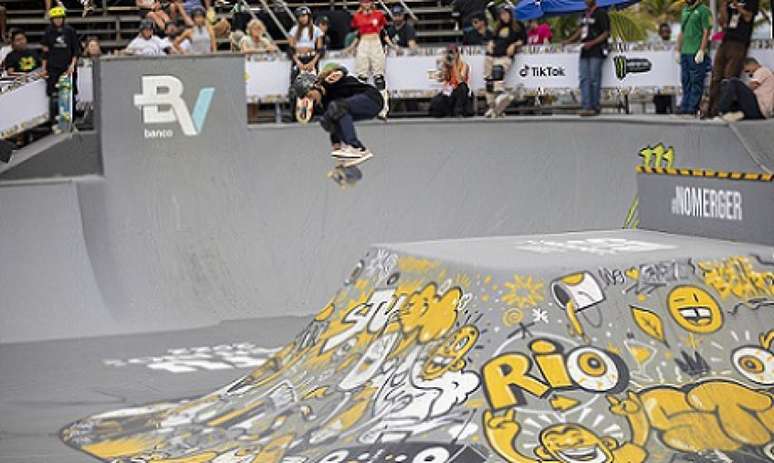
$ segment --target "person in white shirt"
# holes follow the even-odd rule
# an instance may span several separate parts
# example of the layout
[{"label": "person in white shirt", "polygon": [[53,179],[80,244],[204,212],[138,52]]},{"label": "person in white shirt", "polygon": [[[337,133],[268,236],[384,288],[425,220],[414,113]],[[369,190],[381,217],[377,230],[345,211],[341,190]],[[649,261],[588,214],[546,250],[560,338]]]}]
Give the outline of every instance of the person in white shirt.
[{"label": "person in white shirt", "polygon": [[184,40],[178,45],[175,44],[175,39],[180,35],[181,31],[176,21],[168,21],[165,25],[165,37],[160,41],[162,42],[164,51],[168,54],[187,54],[191,45],[189,40]]},{"label": "person in white shirt", "polygon": [[135,55],[152,56],[165,55],[165,46],[161,39],[153,33],[153,22],[149,20],[143,20],[140,24],[140,31],[137,37],[131,41],[125,50],[125,53]]},{"label": "person in white shirt", "polygon": [[747,82],[735,77],[722,81],[721,91],[718,103],[718,109],[723,120],[733,122],[743,119],[766,119],[774,116],[774,75],[771,70],[763,66],[754,58],[749,57],[744,60],[743,72],[748,78]]}]

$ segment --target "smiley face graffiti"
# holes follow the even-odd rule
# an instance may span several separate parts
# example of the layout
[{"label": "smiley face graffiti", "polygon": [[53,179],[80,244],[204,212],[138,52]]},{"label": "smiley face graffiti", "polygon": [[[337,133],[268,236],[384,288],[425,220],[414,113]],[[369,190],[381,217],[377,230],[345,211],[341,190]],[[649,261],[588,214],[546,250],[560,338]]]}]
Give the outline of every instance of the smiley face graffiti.
[{"label": "smiley face graffiti", "polygon": [[708,334],[716,332],[723,326],[723,315],[718,302],[706,291],[696,286],[682,285],[672,289],[667,298],[668,309],[671,316],[680,327],[690,332],[698,334]]}]

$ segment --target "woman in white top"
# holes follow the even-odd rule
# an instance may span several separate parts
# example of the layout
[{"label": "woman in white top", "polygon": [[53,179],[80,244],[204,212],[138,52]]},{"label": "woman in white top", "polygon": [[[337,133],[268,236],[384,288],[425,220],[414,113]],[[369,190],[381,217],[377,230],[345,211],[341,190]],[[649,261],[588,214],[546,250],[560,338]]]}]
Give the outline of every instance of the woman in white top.
[{"label": "woman in white top", "polygon": [[305,6],[296,8],[295,13],[298,23],[291,28],[288,39],[288,55],[292,62],[290,77],[290,93],[291,107],[296,107],[296,96],[293,90],[293,84],[300,73],[307,73],[316,74],[318,64],[324,53],[323,38],[323,33],[318,27],[314,25],[312,18],[311,10]]},{"label": "woman in white top", "polygon": [[274,52],[278,50],[276,46],[266,34],[266,28],[263,22],[259,19],[255,18],[250,21],[247,26],[247,34],[240,41],[240,52],[249,53]]},{"label": "woman in white top", "polygon": [[202,7],[195,7],[191,13],[191,17],[193,22],[193,26],[182,33],[175,40],[175,46],[178,47],[187,39],[190,43],[190,47],[187,53],[194,54],[203,54],[216,52],[217,48],[217,44],[214,32],[212,28],[207,22],[205,11]]}]

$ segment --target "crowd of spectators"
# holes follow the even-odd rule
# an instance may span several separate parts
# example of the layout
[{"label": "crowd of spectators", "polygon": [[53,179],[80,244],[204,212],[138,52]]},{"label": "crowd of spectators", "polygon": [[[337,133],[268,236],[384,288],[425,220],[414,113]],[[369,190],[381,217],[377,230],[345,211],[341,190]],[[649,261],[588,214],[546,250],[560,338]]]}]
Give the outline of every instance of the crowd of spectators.
[{"label": "crowd of spectators", "polygon": [[[772,117],[774,79],[770,70],[747,57],[755,17],[758,13],[758,0],[722,0],[718,14],[719,37],[711,37],[712,15],[704,0],[686,0],[682,9],[675,54],[681,70],[682,99],[675,109],[672,95],[657,95],[652,99],[658,113],[672,112],[709,118],[719,116],[727,119]],[[281,52],[263,22],[254,16],[243,22],[229,21],[217,15],[210,0],[135,0],[140,15],[139,32],[119,54],[150,56],[181,54],[204,54],[218,51],[218,39],[227,39],[232,51],[249,54]],[[494,7],[490,0],[452,0],[453,14],[461,31],[460,44],[486,47],[485,67],[487,114],[495,118],[510,101],[511,95],[505,87],[505,78],[522,46],[550,44],[555,38],[548,21],[518,21],[511,6]],[[78,57],[96,59],[103,53],[96,37],[79,38],[74,29],[66,23],[64,7],[46,0],[50,22],[38,47],[30,47],[24,30],[5,30],[4,9],[0,7],[0,38],[7,38],[9,44],[0,51],[0,62],[6,75],[15,76],[38,72],[47,78],[49,95],[56,95],[56,81],[64,73],[76,78]],[[418,47],[413,21],[401,4],[396,4],[385,14],[370,0],[362,0],[352,20],[352,31],[344,43],[345,51],[356,55],[356,76],[372,82],[387,100],[384,75],[384,47],[410,51]],[[606,10],[597,6],[595,0],[586,0],[586,11],[579,15],[577,30],[561,43],[580,43],[579,62],[581,116],[592,116],[601,113],[601,71],[608,54],[610,21]],[[326,16],[315,17],[310,9],[304,5],[295,11],[295,24],[288,32],[286,53],[292,63],[291,82],[301,73],[318,73],[320,61],[331,47],[330,22]],[[442,91],[431,101],[430,112],[437,117],[472,115],[473,95],[469,85],[470,71],[456,44],[439,59],[438,72],[432,77],[440,82]],[[671,26],[665,22],[658,28],[658,41],[673,41]],[[720,41],[712,63],[708,47],[714,38]],[[87,13],[93,0],[79,0]],[[241,1],[233,8],[236,13],[243,5]],[[710,73],[708,93],[704,87]]]}]

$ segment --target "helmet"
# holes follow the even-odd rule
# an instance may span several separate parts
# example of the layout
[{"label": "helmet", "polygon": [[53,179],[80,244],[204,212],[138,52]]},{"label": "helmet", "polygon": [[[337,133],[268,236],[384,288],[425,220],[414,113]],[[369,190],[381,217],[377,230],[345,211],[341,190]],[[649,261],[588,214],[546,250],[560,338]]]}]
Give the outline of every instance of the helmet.
[{"label": "helmet", "polygon": [[331,72],[337,70],[341,71],[346,74],[347,73],[347,69],[343,66],[335,62],[327,62],[323,67],[320,72],[321,74]]},{"label": "helmet", "polygon": [[64,18],[66,15],[66,11],[64,7],[60,6],[56,6],[56,7],[51,8],[48,13],[49,19],[58,18]]},{"label": "helmet", "polygon": [[294,11],[296,17],[299,17],[305,15],[310,15],[310,17],[312,13],[310,9],[306,6],[301,6],[297,8],[296,7],[295,13]]},{"label": "helmet", "polygon": [[144,19],[140,22],[139,26],[139,30],[141,31],[145,29],[149,29],[153,30],[154,28],[154,22],[148,19]]},{"label": "helmet", "polygon": [[292,89],[298,97],[303,97],[316,85],[317,79],[315,75],[311,73],[304,72],[299,74],[294,81],[292,85]]}]

